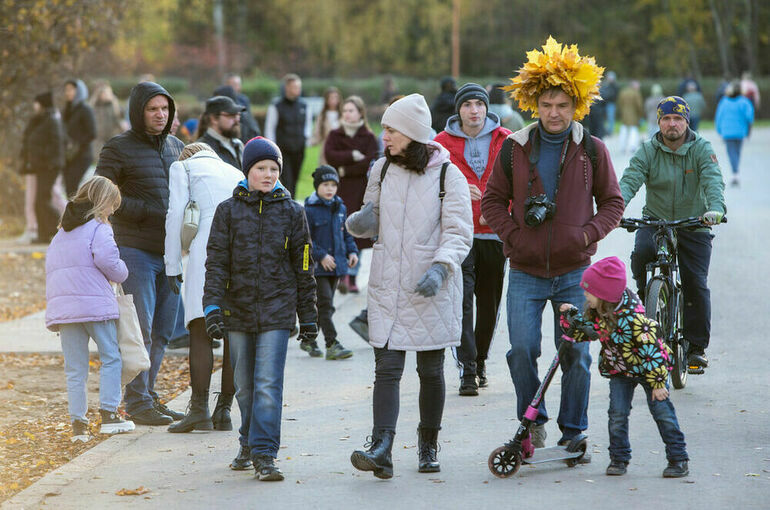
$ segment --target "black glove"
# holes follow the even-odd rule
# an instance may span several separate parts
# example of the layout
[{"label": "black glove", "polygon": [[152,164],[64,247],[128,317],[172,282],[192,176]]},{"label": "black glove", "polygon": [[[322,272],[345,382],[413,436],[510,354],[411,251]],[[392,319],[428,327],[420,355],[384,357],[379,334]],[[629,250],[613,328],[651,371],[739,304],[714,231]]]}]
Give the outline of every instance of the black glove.
[{"label": "black glove", "polygon": [[306,340],[313,341],[317,338],[318,334],[318,328],[316,323],[307,323],[305,324],[300,324],[299,334],[298,339],[300,341]]},{"label": "black glove", "polygon": [[222,311],[218,306],[208,312],[205,317],[206,331],[209,337],[213,339],[222,339],[224,336],[225,328]]},{"label": "black glove", "polygon": [[172,292],[177,295],[180,293],[180,288],[179,284],[183,283],[183,278],[181,274],[173,276],[167,276],[167,279]]}]

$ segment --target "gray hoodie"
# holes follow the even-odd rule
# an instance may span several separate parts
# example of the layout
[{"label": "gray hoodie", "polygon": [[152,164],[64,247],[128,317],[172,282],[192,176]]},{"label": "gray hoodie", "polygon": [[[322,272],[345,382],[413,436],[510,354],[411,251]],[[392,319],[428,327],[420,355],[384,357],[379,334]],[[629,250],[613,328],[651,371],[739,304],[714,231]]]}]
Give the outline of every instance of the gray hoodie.
[{"label": "gray hoodie", "polygon": [[482,129],[476,137],[470,137],[461,130],[459,114],[455,114],[448,119],[445,130],[450,135],[465,139],[466,141],[464,148],[464,158],[467,163],[480,179],[483,175],[488,163],[489,150],[492,139],[492,134],[495,129],[501,126],[499,118],[495,113],[488,112],[484,127]]}]

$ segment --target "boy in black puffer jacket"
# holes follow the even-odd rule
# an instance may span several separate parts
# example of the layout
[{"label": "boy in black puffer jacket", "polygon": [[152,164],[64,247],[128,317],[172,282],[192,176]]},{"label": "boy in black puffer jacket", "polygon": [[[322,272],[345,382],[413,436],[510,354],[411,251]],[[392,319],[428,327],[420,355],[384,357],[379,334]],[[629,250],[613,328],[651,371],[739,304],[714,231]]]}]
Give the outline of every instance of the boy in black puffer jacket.
[{"label": "boy in black puffer jacket", "polygon": [[[319,321],[324,334],[327,360],[345,359],[352,356],[352,352],[344,348],[337,339],[337,332],[332,320],[334,311],[333,300],[339,277],[346,275],[348,267],[354,267],[358,261],[358,249],[353,238],[347,231],[344,224],[347,216],[347,211],[342,199],[337,196],[339,177],[335,169],[328,165],[322,165],[313,172],[313,180],[316,191],[305,200],[305,210],[310,228],[313,245],[312,253],[315,261],[315,275],[318,287],[318,299]],[[314,357],[320,357],[321,353],[314,341],[302,343],[301,347]]]},{"label": "boy in black puffer jacket", "polygon": [[258,480],[283,481],[283,475],[274,463],[280,444],[283,379],[289,334],[299,315],[300,339],[314,341],[317,336],[316,287],[313,271],[310,236],[304,212],[278,180],[282,166],[281,152],[273,142],[257,136],[244,147],[243,166],[247,178],[234,189],[234,196],[219,205],[215,214],[207,247],[206,274],[203,302],[207,331],[212,338],[222,338],[228,331],[237,399],[241,414],[240,451],[230,468],[238,470],[246,469],[253,463]]}]

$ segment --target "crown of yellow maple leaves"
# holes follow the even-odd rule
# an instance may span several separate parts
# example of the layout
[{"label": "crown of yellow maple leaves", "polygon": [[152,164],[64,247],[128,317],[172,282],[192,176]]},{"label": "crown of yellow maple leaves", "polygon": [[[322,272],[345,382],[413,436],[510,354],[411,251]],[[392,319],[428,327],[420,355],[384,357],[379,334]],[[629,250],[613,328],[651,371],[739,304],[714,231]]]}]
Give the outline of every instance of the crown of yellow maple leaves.
[{"label": "crown of yellow maple leaves", "polygon": [[533,112],[533,116],[538,117],[537,99],[544,90],[558,86],[567,94],[576,100],[575,120],[582,120],[589,112],[591,103],[597,99],[601,99],[599,92],[599,84],[605,69],[596,65],[594,57],[580,57],[577,45],[566,46],[558,42],[550,35],[541,52],[536,49],[527,52],[527,61],[518,71],[518,76],[510,79],[511,84],[503,88],[512,98],[517,100],[520,109]]}]

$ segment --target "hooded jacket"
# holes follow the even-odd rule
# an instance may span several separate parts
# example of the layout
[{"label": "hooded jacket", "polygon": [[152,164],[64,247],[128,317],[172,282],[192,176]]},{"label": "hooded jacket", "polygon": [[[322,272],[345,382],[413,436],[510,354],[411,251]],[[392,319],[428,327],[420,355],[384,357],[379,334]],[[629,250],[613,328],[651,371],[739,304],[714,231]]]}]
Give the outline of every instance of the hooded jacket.
[{"label": "hooded jacket", "polygon": [[525,202],[530,195],[544,194],[542,182],[535,168],[531,192],[529,191],[530,171],[529,155],[532,149],[531,132],[539,128],[537,122],[509,136],[513,141],[512,160],[512,183],[506,174],[499,154],[495,161],[492,173],[481,201],[481,211],[488,223],[504,243],[504,254],[509,258],[511,267],[534,276],[549,278],[562,275],[590,264],[590,258],[596,251],[598,242],[617,226],[625,208],[613,166],[605,144],[594,136],[598,168],[594,169],[582,143],[584,132],[582,125],[573,121],[564,163],[556,197],[556,211],[553,217],[532,228],[525,223]]},{"label": "hooded jacket", "polygon": [[217,207],[212,224],[207,246],[206,271],[203,300],[204,313],[211,306],[222,308],[226,329],[256,334],[281,329],[292,330],[298,315],[300,323],[315,323],[317,319],[315,284],[309,229],[303,209],[278,182],[272,192],[249,191],[247,181],[243,180],[235,189],[232,196]]},{"label": "hooded jacket", "polygon": [[[305,201],[305,211],[309,225],[312,242],[312,252],[314,263],[314,275],[319,276],[342,276],[346,274],[348,265],[347,258],[350,253],[359,253],[355,241],[345,228],[345,222],[347,215],[347,209],[340,196],[334,196],[331,201],[322,200],[315,191]],[[322,267],[321,260],[327,255],[331,255],[335,259],[336,268],[329,272]]]},{"label": "hooded jacket", "polygon": [[[445,196],[442,202],[439,197],[441,167],[450,160],[448,151],[436,142],[429,143],[439,151],[434,152],[422,174],[405,169],[396,164],[390,164],[384,179],[380,183],[381,169],[387,159],[382,158],[375,163],[370,174],[364,203],[374,202],[373,210],[377,220],[377,229],[356,231],[350,228],[350,218],[346,226],[355,237],[378,237],[373,249],[367,297],[370,345],[380,348],[421,351],[440,349],[460,344],[462,316],[463,286],[461,265],[471,249],[473,229],[469,190],[465,178],[454,164],[448,165],[445,178]],[[434,263],[443,263],[448,270],[448,275],[435,296],[428,298],[416,293],[417,283]]]},{"label": "hooded jacket", "polygon": [[64,166],[64,131],[60,114],[55,108],[47,108],[33,116],[26,127],[23,134],[21,154],[22,168],[22,173],[39,174],[58,174]]},{"label": "hooded jacket", "polygon": [[643,215],[670,221],[703,215],[707,211],[727,212],[724,197],[724,184],[716,156],[710,143],[695,132],[688,129],[685,142],[674,152],[660,140],[661,134],[657,133],[652,139],[643,143],[633,156],[620,181],[620,187],[624,201],[627,205],[642,186],[646,187],[646,201],[643,210]]},{"label": "hooded jacket", "polygon": [[46,255],[46,328],[57,332],[60,324],[103,321],[119,318],[117,300],[109,282],[123,283],[128,275],[127,267],[121,259],[110,225],[99,222],[86,214],[92,205],[69,202],[62,219],[62,226],[51,242]]},{"label": "hooded jacket", "polygon": [[68,161],[79,160],[87,155],[89,165],[92,160],[92,150],[91,143],[97,137],[95,116],[92,108],[88,103],[88,90],[84,82],[79,80],[75,80],[76,92],[75,98],[66,104],[63,114],[63,119],[70,147]]},{"label": "hooded jacket", "polygon": [[[478,187],[483,195],[492,172],[494,162],[506,137],[511,134],[511,130],[501,127],[498,116],[492,113],[488,113],[485,125],[476,137],[470,137],[461,130],[459,114],[448,118],[446,129],[436,136],[435,141],[439,143],[449,151],[452,162],[458,167],[466,178],[469,185],[474,185]],[[481,225],[479,221],[481,214],[481,200],[476,200],[471,202],[473,212],[474,234],[484,238],[493,238],[495,232],[487,225]]]},{"label": "hooded jacket", "polygon": [[614,313],[618,324],[611,332],[603,319],[588,320],[581,315],[574,320],[572,327],[561,315],[560,324],[567,337],[579,342],[592,340],[584,332],[587,327],[597,332],[601,347],[599,365],[599,370],[602,376],[607,377],[621,376],[636,380],[654,389],[665,388],[669,373],[672,368],[672,352],[663,339],[663,334],[657,322],[645,316],[645,310],[638,297],[632,290],[626,289],[619,305]]},{"label": "hooded jacket", "polygon": [[[154,82],[143,82],[133,87],[129,101],[129,113],[132,128],[108,141],[101,151],[95,174],[104,176],[115,182],[121,191],[122,203],[111,219],[118,245],[130,247],[161,255],[164,251],[165,223],[169,192],[169,168],[178,158],[185,144],[169,133],[173,120],[175,109],[174,101],[164,88]],[[148,101],[158,95],[167,96],[169,103],[169,114],[167,123],[160,135],[147,135],[144,122],[144,108]]]}]

